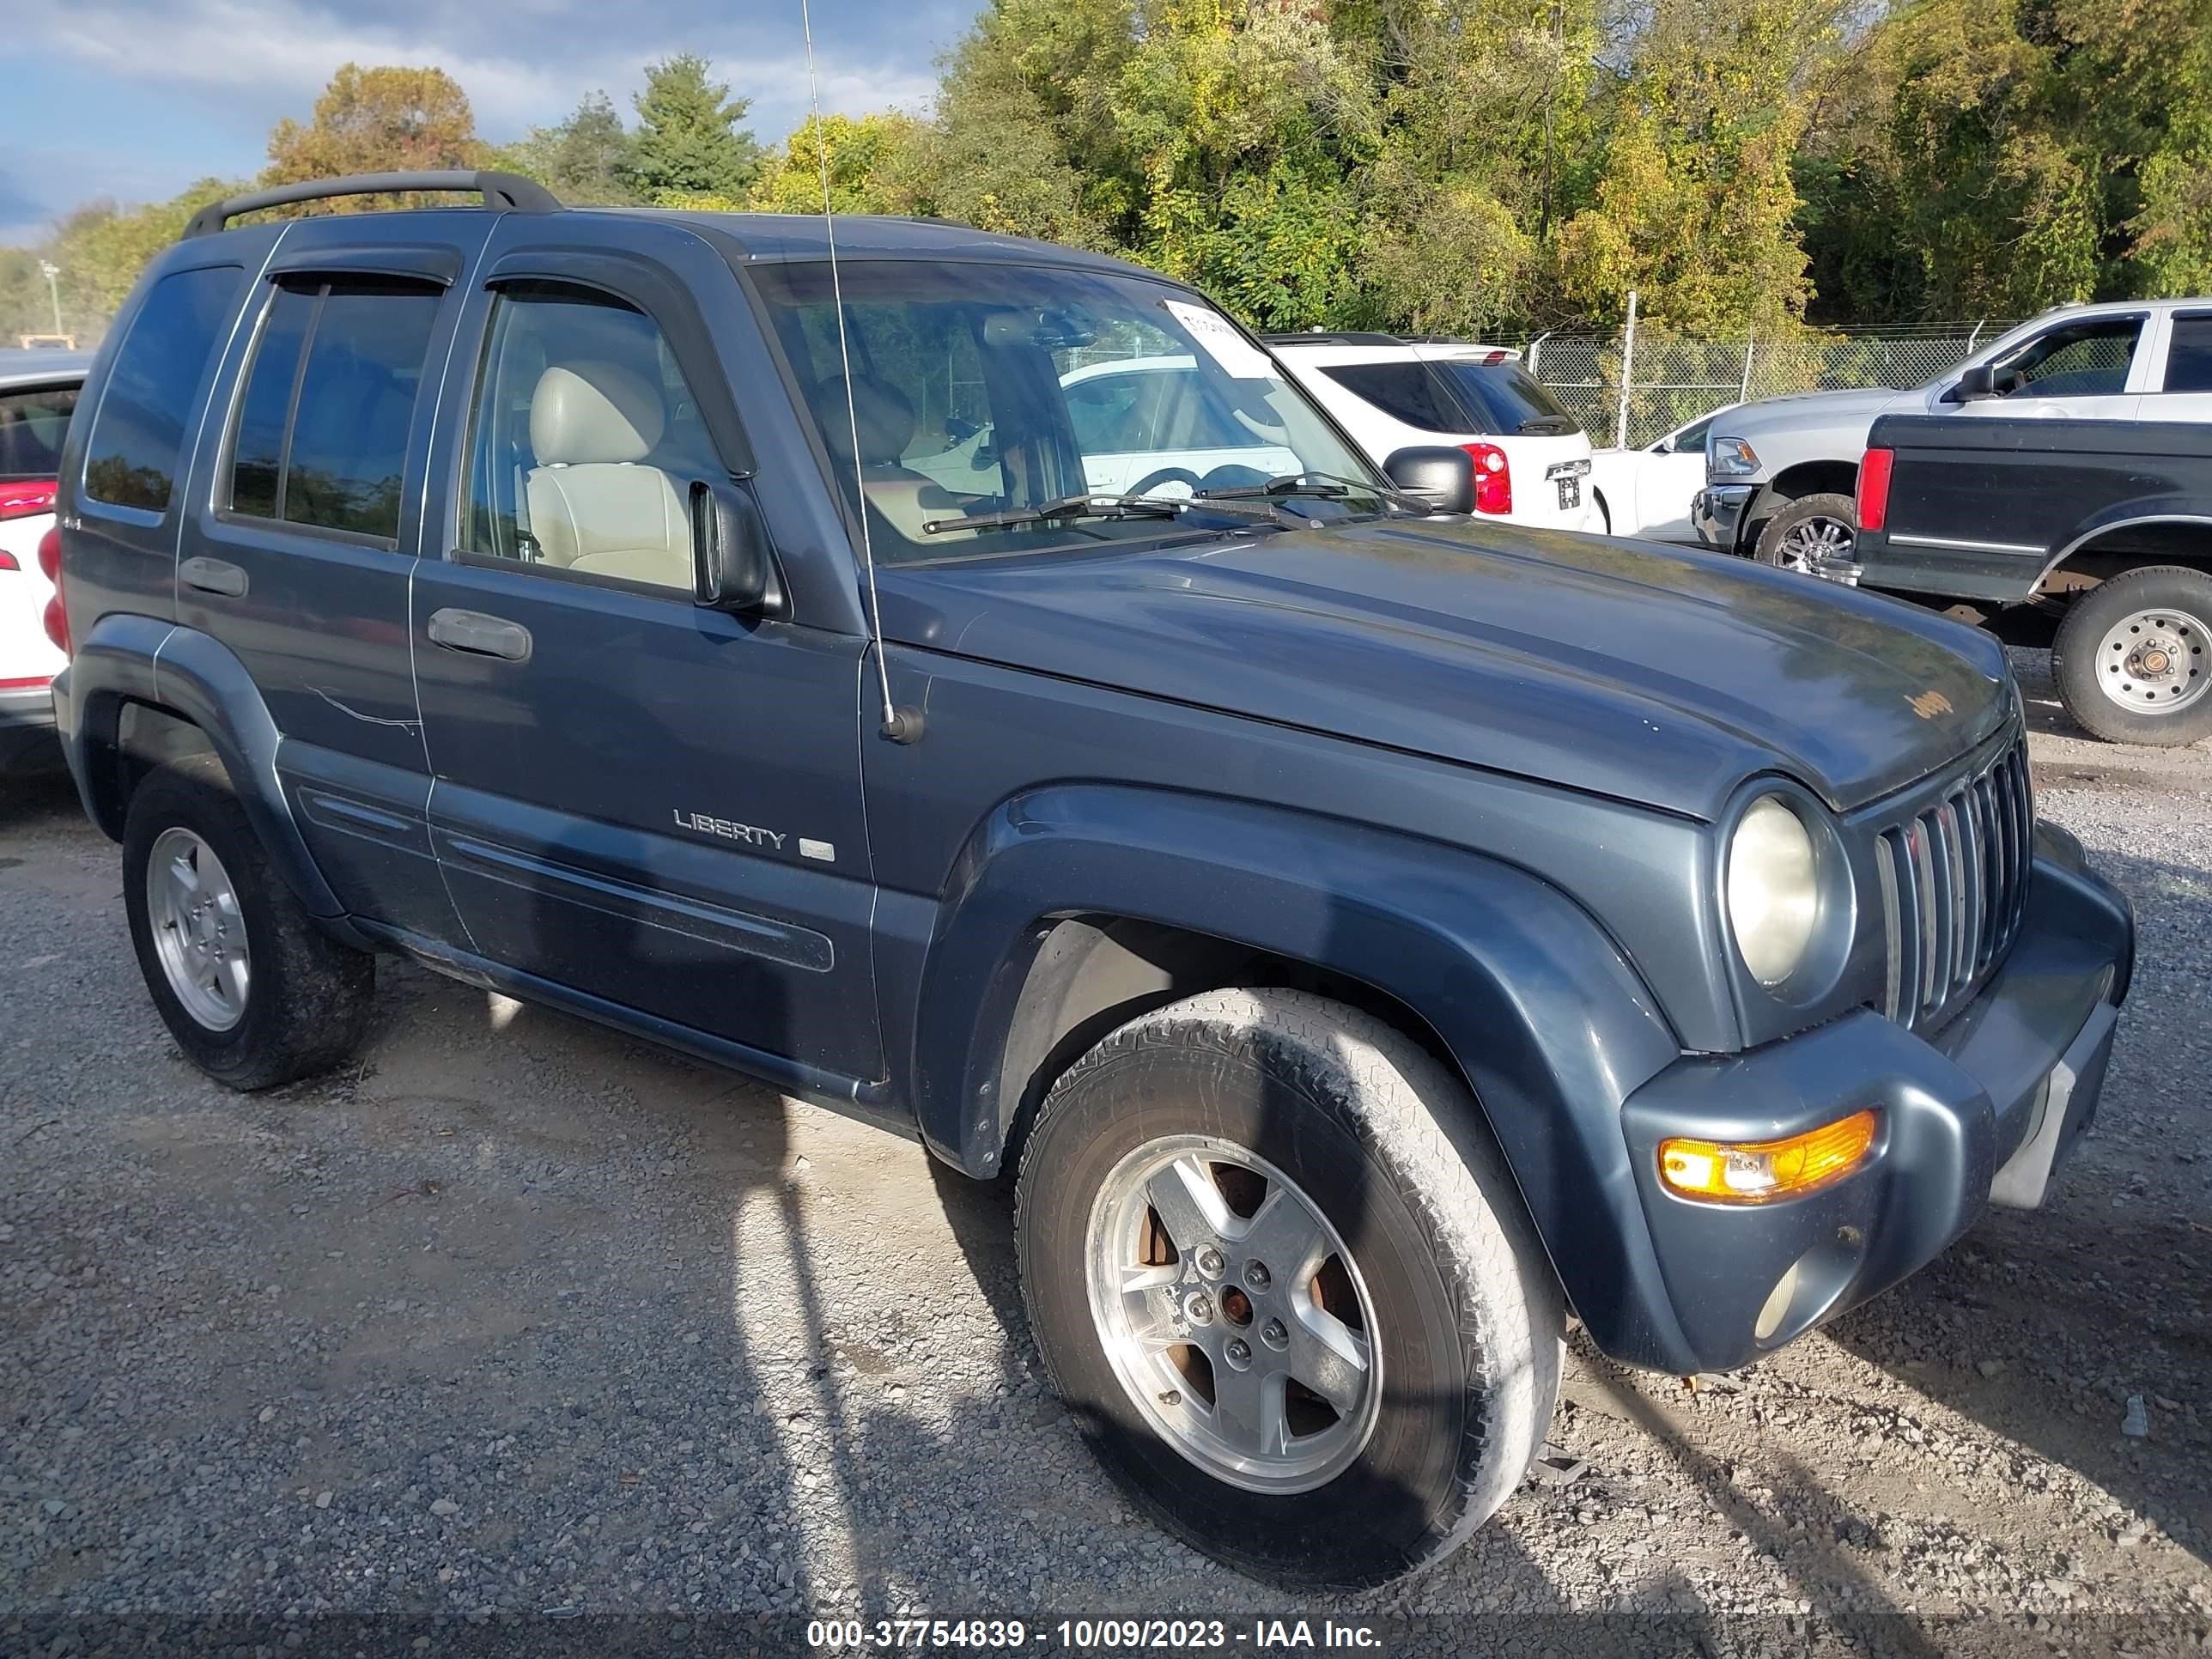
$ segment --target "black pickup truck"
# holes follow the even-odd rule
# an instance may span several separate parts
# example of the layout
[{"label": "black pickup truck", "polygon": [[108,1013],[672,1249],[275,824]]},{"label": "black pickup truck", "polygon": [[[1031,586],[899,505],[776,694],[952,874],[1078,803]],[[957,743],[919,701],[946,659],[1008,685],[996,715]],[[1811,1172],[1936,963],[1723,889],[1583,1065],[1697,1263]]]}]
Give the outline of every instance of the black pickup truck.
[{"label": "black pickup truck", "polygon": [[1875,422],[1859,477],[1856,556],[1861,585],[1941,604],[2017,641],[2051,644],[2055,681],[2069,712],[2091,733],[2111,741],[2179,746],[2212,735],[2212,426],[2192,423],[1892,415]]}]

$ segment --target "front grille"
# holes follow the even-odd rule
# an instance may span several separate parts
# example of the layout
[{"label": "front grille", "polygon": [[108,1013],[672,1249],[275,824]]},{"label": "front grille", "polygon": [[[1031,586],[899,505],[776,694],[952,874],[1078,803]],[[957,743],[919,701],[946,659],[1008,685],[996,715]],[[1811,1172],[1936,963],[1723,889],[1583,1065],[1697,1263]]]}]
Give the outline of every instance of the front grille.
[{"label": "front grille", "polygon": [[2027,750],[2023,737],[1990,763],[1905,820],[1880,832],[1877,865],[1887,932],[1885,1013],[1910,1029],[1937,1026],[1974,994],[1986,971],[2008,949],[2017,929],[2027,896],[2033,817]]}]

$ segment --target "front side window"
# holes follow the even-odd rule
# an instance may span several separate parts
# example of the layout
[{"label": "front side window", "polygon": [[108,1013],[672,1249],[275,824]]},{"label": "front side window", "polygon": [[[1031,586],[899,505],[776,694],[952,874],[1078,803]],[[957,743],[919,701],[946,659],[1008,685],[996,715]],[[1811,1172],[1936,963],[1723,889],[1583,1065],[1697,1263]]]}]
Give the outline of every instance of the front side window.
[{"label": "front side window", "polygon": [[62,444],[79,391],[75,385],[0,392],[0,480],[51,479],[58,476]]},{"label": "front side window", "polygon": [[2173,319],[2162,389],[2167,392],[2212,392],[2212,313],[2177,314]]},{"label": "front side window", "polygon": [[2010,359],[1997,364],[1994,387],[1999,396],[2027,394],[2042,398],[2118,395],[2124,391],[2143,324],[2139,318],[2109,318],[2092,319],[2054,329],[2037,337]]},{"label": "front side window", "polygon": [[[1328,513],[1382,511],[1377,477],[1264,352],[1193,294],[1138,277],[1050,266],[866,260],[845,268],[842,348],[828,266],[810,262],[759,267],[754,276],[848,507],[866,514],[877,556],[892,562],[1143,541],[1231,520],[1199,509],[1188,517],[1080,515],[982,527],[950,520],[1024,512],[1085,495],[1182,499],[1261,485],[1289,474],[1323,473],[1350,481]],[[842,367],[847,347],[853,368],[849,396]]]},{"label": "front side window", "polygon": [[410,432],[442,290],[415,284],[352,279],[279,284],[265,312],[242,396],[233,442],[228,508],[232,513],[390,542],[397,539]]},{"label": "front side window", "polygon": [[728,477],[668,340],[645,312],[599,291],[551,283],[507,285],[495,296],[471,420],[470,476],[460,546],[464,554],[542,574],[598,578],[690,593],[693,582],[688,503],[692,483]]},{"label": "front side window", "polygon": [[167,510],[191,418],[220,333],[228,321],[244,272],[237,266],[218,266],[173,272],[154,286],[114,361],[87,445],[85,494],[94,501],[159,513]]}]

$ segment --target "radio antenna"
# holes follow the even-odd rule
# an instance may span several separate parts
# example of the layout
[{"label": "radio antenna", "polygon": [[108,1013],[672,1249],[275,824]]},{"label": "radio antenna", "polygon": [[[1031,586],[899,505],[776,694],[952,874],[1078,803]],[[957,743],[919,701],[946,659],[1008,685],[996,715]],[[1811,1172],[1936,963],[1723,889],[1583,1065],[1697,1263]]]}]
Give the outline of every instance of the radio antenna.
[{"label": "radio antenna", "polygon": [[821,113],[808,0],[799,0],[807,64],[811,112],[818,158],[825,234],[855,483],[868,626],[877,665],[881,702],[880,734],[897,743],[911,743],[921,736],[922,721],[919,711],[897,709],[890,687],[866,503],[865,474],[859,445],[857,405],[837,252],[826,132]]}]

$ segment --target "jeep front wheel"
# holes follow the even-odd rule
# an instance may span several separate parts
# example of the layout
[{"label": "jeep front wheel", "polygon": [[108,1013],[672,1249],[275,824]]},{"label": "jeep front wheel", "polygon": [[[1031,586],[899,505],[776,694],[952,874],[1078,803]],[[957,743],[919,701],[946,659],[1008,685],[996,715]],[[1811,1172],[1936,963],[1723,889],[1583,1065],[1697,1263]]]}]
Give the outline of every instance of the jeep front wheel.
[{"label": "jeep front wheel", "polygon": [[1298,1586],[1371,1585],[1420,1566],[1455,1548],[1505,1500],[1540,1450],[1556,1398],[1562,1349],[1562,1297],[1510,1178],[1462,1085],[1425,1050],[1377,1019],[1302,992],[1230,989],[1158,1009],[1109,1035],[1054,1085],[1023,1158],[1016,1210],[1021,1280],[1037,1343],[1059,1390],[1108,1468],[1142,1504],[1194,1547],[1258,1576]]},{"label": "jeep front wheel", "polygon": [[352,1051],[365,1030],[374,985],[374,957],[332,940],[318,930],[275,870],[218,762],[203,756],[162,767],[139,786],[128,805],[123,848],[125,906],[141,971],[164,1022],[188,1059],[216,1080],[240,1090],[265,1089],[327,1068]]},{"label": "jeep front wheel", "polygon": [[1824,564],[1850,560],[1856,539],[1855,504],[1850,495],[1820,492],[1791,501],[1766,522],[1757,540],[1753,555],[1759,562],[1805,574],[1817,574]]},{"label": "jeep front wheel", "polygon": [[2161,746],[2185,745],[2212,734],[2212,575],[2185,567],[2160,566],[2130,570],[2095,586],[2074,601],[2062,619],[2052,643],[2052,676],[2069,714],[2091,734],[2108,741]]}]

